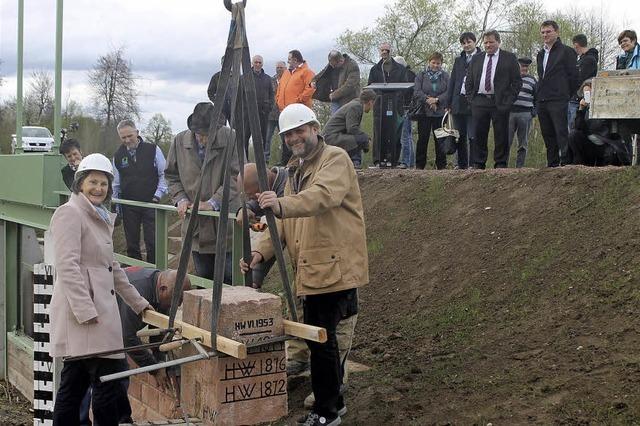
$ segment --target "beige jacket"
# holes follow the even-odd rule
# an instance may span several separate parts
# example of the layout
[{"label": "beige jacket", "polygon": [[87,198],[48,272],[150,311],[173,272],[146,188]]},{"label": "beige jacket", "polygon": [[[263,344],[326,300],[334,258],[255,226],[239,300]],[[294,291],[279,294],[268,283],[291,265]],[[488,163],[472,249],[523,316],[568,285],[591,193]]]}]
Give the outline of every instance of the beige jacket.
[{"label": "beige jacket", "polygon": [[[89,200],[83,194],[72,194],[70,200],[56,210],[51,219],[50,228],[54,249],[55,282],[50,309],[51,332],[50,355],[54,357],[73,356],[123,348],[121,321],[116,296],[116,291],[136,313],[140,313],[149,304],[129,282],[119,263],[114,260],[112,239],[113,225],[105,222],[99,215]],[[97,317],[97,324],[84,324],[89,320]],[[107,358],[124,358],[124,354],[116,354]]]},{"label": "beige jacket", "polygon": [[[192,202],[196,194],[202,163],[198,155],[198,149],[195,134],[187,130],[177,134],[172,143],[168,154],[165,175],[173,202],[177,204],[181,199],[187,199]],[[214,140],[210,141],[212,151],[212,158],[204,180],[201,195],[201,201],[213,200],[221,205],[223,192],[223,182],[225,166],[224,161],[224,149],[226,142],[235,143],[235,132],[227,127],[221,127],[218,131]],[[215,253],[216,232],[218,221],[212,217],[199,216],[198,226],[194,232],[192,250],[202,253]],[[237,150],[234,150],[231,162],[230,212],[235,212],[241,207],[236,184],[238,172],[238,163]],[[232,234],[233,226],[228,226],[229,232],[227,242],[227,251],[232,251]],[[185,236],[189,220],[184,220],[182,226],[182,236]]]},{"label": "beige jacket", "polygon": [[[369,282],[367,247],[362,202],[357,176],[349,157],[343,149],[327,145],[320,137],[317,148],[302,165],[298,167],[298,158],[293,157],[289,165],[289,176],[283,197],[279,199],[282,213],[278,225],[279,235],[286,244],[294,268],[297,296],[336,292],[362,286]],[[263,232],[255,249],[267,260],[275,254],[268,232]]]}]

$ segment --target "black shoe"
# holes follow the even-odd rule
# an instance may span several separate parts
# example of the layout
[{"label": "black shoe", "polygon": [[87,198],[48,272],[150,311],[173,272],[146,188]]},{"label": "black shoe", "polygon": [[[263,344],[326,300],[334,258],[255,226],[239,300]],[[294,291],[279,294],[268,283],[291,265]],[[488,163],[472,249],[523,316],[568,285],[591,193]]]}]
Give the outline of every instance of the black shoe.
[{"label": "black shoe", "polygon": [[304,416],[300,418],[297,422],[297,426],[337,426],[341,424],[341,417],[338,415],[332,418],[321,416],[316,413],[312,411]]}]

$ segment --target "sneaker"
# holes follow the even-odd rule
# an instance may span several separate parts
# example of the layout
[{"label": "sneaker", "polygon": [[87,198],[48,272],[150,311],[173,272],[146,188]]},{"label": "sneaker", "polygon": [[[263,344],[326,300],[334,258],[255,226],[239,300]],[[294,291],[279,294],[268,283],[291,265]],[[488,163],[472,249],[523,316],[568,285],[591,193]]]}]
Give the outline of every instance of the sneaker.
[{"label": "sneaker", "polygon": [[341,424],[341,418],[339,415],[333,418],[328,418],[320,415],[312,411],[305,416],[300,418],[297,422],[297,426],[337,426]]},{"label": "sneaker", "polygon": [[406,164],[402,163],[399,163],[397,167],[399,169],[406,169],[408,168]]},{"label": "sneaker", "polygon": [[309,363],[307,362],[291,360],[287,362],[287,375],[292,376],[300,375],[309,369]]}]

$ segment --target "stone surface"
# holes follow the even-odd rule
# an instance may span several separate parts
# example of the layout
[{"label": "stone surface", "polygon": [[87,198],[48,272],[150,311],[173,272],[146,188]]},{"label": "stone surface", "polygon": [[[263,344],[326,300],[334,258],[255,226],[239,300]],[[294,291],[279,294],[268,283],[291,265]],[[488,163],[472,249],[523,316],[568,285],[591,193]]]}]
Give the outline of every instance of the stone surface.
[{"label": "stone surface", "polygon": [[[249,349],[250,354],[244,361],[230,357],[224,357],[184,365],[182,369],[182,404],[190,415],[198,417],[207,425],[248,425],[274,421],[287,414],[287,393],[286,360],[283,343],[276,343],[265,346]],[[274,295],[262,293],[247,287],[230,287],[225,286],[223,290],[218,330],[218,334],[247,343],[255,342],[283,335],[282,306],[280,298]],[[185,293],[182,319],[204,329],[210,330],[212,298],[212,290],[192,290]]]}]

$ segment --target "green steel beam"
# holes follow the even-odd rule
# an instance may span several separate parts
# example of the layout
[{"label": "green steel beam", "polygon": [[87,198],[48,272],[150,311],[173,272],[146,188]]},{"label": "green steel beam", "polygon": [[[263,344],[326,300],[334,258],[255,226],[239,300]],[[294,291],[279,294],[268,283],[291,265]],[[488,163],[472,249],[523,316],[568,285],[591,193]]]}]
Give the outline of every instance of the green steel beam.
[{"label": "green steel beam", "polygon": [[168,212],[165,210],[155,209],[155,218],[156,220],[155,225],[156,229],[155,236],[155,260],[157,269],[166,270],[168,266]]},{"label": "green steel beam", "polygon": [[51,208],[11,202],[9,201],[0,200],[0,220],[32,227],[38,229],[47,230],[53,213],[55,209]]},{"label": "green steel beam", "polygon": [[63,30],[63,0],[57,0],[56,5],[56,31],[55,54],[55,86],[54,91],[55,95],[54,108],[54,151],[56,151],[60,144],[61,130],[61,97],[62,75],[62,52]]},{"label": "green steel beam", "polygon": [[19,299],[18,288],[19,280],[18,278],[19,264],[18,260],[19,256],[19,233],[18,224],[10,222],[5,222],[4,233],[4,240],[5,244],[4,251],[5,261],[4,259],[5,307],[5,316],[6,332],[14,331],[18,324],[18,314]]},{"label": "green steel beam", "polygon": [[18,34],[17,57],[17,82],[16,115],[16,153],[22,152],[22,134],[23,112],[23,69],[24,63],[23,56],[24,48],[23,50],[24,22],[24,0],[18,0]]}]

